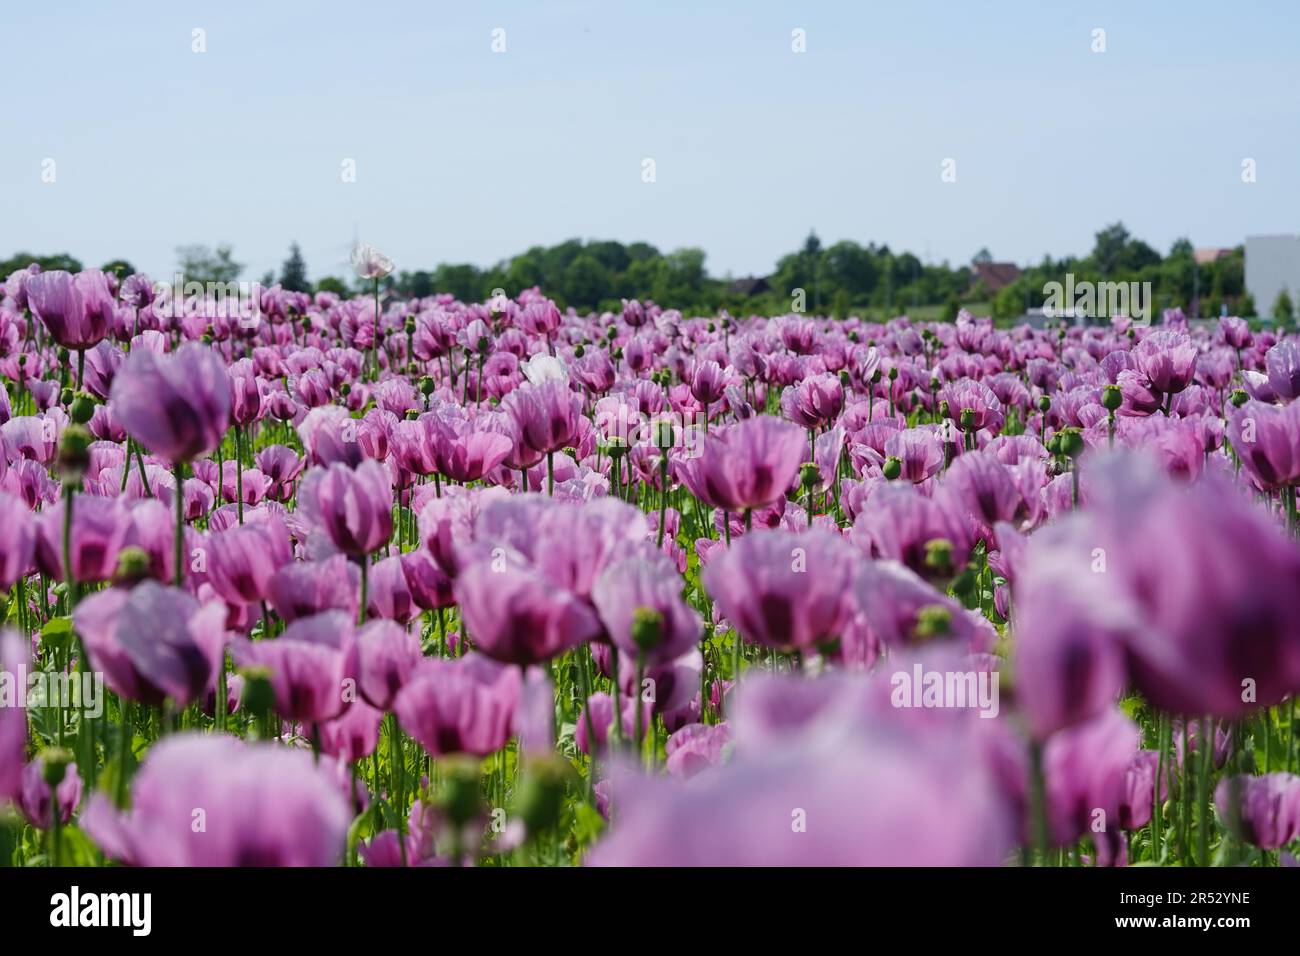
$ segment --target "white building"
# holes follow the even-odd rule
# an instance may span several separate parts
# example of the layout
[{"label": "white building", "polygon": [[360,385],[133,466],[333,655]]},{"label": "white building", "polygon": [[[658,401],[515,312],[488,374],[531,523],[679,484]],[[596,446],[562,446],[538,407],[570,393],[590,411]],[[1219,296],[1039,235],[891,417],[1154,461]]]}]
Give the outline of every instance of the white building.
[{"label": "white building", "polygon": [[1300,235],[1247,236],[1245,244],[1245,286],[1254,301],[1258,315],[1271,317],[1272,307],[1279,293],[1285,288],[1294,302],[1300,297]]}]

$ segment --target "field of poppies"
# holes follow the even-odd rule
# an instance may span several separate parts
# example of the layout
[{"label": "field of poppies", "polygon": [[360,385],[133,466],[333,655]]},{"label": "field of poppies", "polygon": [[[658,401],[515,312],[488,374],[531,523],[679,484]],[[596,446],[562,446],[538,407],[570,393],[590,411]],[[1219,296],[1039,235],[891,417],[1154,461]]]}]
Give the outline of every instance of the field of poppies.
[{"label": "field of poppies", "polygon": [[1130,865],[1295,865],[1300,809],[1295,695],[1300,689],[1300,564],[1295,504],[1300,470],[1300,340],[1229,317],[1208,325],[1168,311],[1150,328],[1117,317],[1098,327],[1003,328],[963,312],[953,324],[688,314],[629,300],[618,315],[563,312],[537,288],[479,303],[380,294],[390,262],[363,248],[355,262],[374,290],[351,298],[261,288],[250,302],[205,295],[172,300],[143,275],[18,271],[4,283],[0,327],[0,866]]}]

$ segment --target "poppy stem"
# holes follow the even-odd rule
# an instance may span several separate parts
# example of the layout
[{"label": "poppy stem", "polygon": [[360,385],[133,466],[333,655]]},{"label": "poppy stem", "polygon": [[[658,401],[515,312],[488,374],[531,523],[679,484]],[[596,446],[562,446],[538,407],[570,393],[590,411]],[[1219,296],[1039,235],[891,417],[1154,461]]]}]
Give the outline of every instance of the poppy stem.
[{"label": "poppy stem", "polygon": [[[184,510],[183,492],[184,482],[184,462],[177,462],[174,466],[175,486],[174,493],[176,522],[174,548],[174,583],[177,588],[182,587],[184,574],[183,570]],[[141,470],[143,476],[143,466]]]}]

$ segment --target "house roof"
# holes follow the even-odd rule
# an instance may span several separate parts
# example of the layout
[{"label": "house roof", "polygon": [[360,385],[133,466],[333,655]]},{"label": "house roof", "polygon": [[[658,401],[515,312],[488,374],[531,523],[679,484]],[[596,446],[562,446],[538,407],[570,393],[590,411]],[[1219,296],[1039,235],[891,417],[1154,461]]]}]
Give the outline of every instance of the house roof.
[{"label": "house roof", "polygon": [[989,292],[995,292],[1015,281],[1021,275],[1021,270],[1016,264],[1009,262],[979,262],[971,266],[975,281],[983,283]]},{"label": "house roof", "polygon": [[767,291],[770,287],[766,279],[762,277],[756,277],[750,276],[733,281],[730,286],[730,291],[746,295],[750,295]]}]

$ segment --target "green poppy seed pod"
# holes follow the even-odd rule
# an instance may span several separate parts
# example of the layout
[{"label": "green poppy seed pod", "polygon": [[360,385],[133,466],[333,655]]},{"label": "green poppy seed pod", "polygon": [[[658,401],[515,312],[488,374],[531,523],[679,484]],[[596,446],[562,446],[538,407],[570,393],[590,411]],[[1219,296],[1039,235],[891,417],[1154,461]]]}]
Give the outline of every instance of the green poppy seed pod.
[{"label": "green poppy seed pod", "polygon": [[63,388],[60,394],[60,405],[67,406],[71,404],[74,398],[74,393],[72,388]]},{"label": "green poppy seed pod", "polygon": [[201,337],[200,341],[206,345],[211,345],[213,341],[212,334],[205,332]]},{"label": "green poppy seed pod", "polygon": [[936,538],[926,542],[924,563],[927,568],[945,575],[950,575],[953,569],[952,558],[953,546],[950,540],[942,538]]},{"label": "green poppy seed pod", "polygon": [[1051,409],[1051,400],[1049,396],[1043,394],[1038,401],[1038,407],[1041,412],[1045,413]]},{"label": "green poppy seed pod", "polygon": [[1238,388],[1233,390],[1230,396],[1230,400],[1235,407],[1241,407],[1245,402],[1249,400],[1249,395],[1244,389]]},{"label": "green poppy seed pod", "polygon": [[620,437],[611,437],[607,442],[602,445],[602,452],[613,460],[618,460],[625,456],[629,449],[625,442]]},{"label": "green poppy seed pod", "polygon": [[582,343],[579,343],[574,346],[573,353],[575,358],[580,358],[584,357],[586,349]]},{"label": "green poppy seed pod", "polygon": [[859,336],[856,330],[850,330],[847,335],[848,340],[855,343],[859,341]]},{"label": "green poppy seed pod", "polygon": [[151,564],[149,554],[141,547],[132,545],[124,548],[119,552],[116,568],[111,582],[116,586],[126,588],[132,587],[149,577]]},{"label": "green poppy seed pod", "polygon": [[404,419],[408,421],[414,421],[418,419],[420,414],[419,409],[407,409],[404,414]]},{"label": "green poppy seed pod", "polygon": [[613,349],[612,356],[613,361],[617,362],[622,360],[623,356],[623,351],[621,347],[617,347]]},{"label": "green poppy seed pod", "polygon": [[899,373],[897,366],[895,366],[890,368],[888,376],[891,381],[897,380]]},{"label": "green poppy seed pod", "polygon": [[428,375],[423,375],[419,381],[419,391],[425,396],[430,396],[435,389],[435,384],[433,378]]},{"label": "green poppy seed pod", "polygon": [[408,315],[405,320],[404,327],[407,334],[410,335],[416,331],[416,321],[414,316]]},{"label": "green poppy seed pod", "polygon": [[975,409],[963,408],[960,413],[959,420],[959,425],[962,430],[968,432],[974,430],[977,422]]},{"label": "green poppy seed pod", "polygon": [[1059,434],[1059,440],[1061,452],[1071,458],[1076,458],[1084,451],[1086,446],[1081,433],[1077,428],[1065,428]]},{"label": "green poppy seed pod", "polygon": [[655,446],[661,450],[666,450],[672,448],[675,443],[675,435],[673,422],[661,419],[654,423],[654,432]]},{"label": "green poppy seed pod", "polygon": [[871,379],[872,384],[876,384],[880,382],[882,378],[882,374],[879,367],[872,372]]},{"label": "green poppy seed pod", "polygon": [[947,418],[950,413],[950,407],[947,400],[941,400],[939,404],[939,409],[938,409],[940,417]]},{"label": "green poppy seed pod", "polygon": [[69,424],[63,428],[59,443],[58,462],[61,473],[67,476],[80,476],[86,471],[90,463],[88,450],[94,439],[88,430],[83,425]]},{"label": "green poppy seed pod", "polygon": [[841,384],[844,388],[851,388],[852,382],[851,377],[847,369],[842,369],[839,376]]},{"label": "green poppy seed pod", "polygon": [[801,465],[800,472],[800,480],[802,488],[806,491],[809,491],[817,485],[821,479],[820,470],[817,464],[813,462],[806,462]]},{"label": "green poppy seed pod", "polygon": [[888,480],[895,480],[899,478],[901,474],[902,466],[901,460],[895,456],[890,456],[886,458],[882,468],[883,475]]},{"label": "green poppy seed pod", "polygon": [[94,414],[95,404],[93,397],[84,392],[79,392],[73,397],[70,410],[70,417],[75,423],[84,425],[90,421]]},{"label": "green poppy seed pod", "polygon": [[925,605],[917,613],[914,634],[918,639],[923,640],[944,637],[950,634],[952,622],[952,613],[949,608],[941,605]]},{"label": "green poppy seed pod", "polygon": [[565,805],[566,788],[573,774],[568,763],[557,755],[546,755],[527,758],[523,769],[523,777],[516,803],[516,812],[524,824],[529,837],[552,830],[561,822]]},{"label": "green poppy seed pod", "polygon": [[1115,384],[1108,384],[1102,388],[1101,404],[1108,411],[1113,412],[1120,408],[1123,400],[1121,388]]},{"label": "green poppy seed pod", "polygon": [[482,356],[486,357],[490,350],[491,346],[491,341],[489,336],[484,335],[479,337],[476,344],[478,354]]},{"label": "green poppy seed pod", "polygon": [[18,357],[18,365],[21,367],[25,367],[27,363],[28,357],[26,354],[23,354]]},{"label": "green poppy seed pod", "polygon": [[301,320],[300,324],[302,329],[305,331],[310,331],[312,324],[310,316],[304,316]]},{"label": "green poppy seed pod", "polygon": [[346,398],[350,394],[351,390],[351,384],[345,381],[340,387],[340,394]]},{"label": "green poppy seed pod", "polygon": [[634,642],[642,653],[649,653],[661,643],[664,621],[663,613],[655,609],[643,606],[634,609],[631,627],[631,634]]},{"label": "green poppy seed pod", "polygon": [[1062,454],[1061,445],[1061,434],[1058,432],[1053,434],[1047,443],[1047,450],[1053,455],[1058,455]]},{"label": "green poppy seed pod", "polygon": [[1130,327],[1127,331],[1127,335],[1130,340],[1134,340],[1136,337],[1136,329]]},{"label": "green poppy seed pod", "polygon": [[480,768],[478,762],[468,757],[460,756],[440,758],[445,783],[442,796],[442,806],[450,821],[455,827],[463,827],[475,819],[480,813]]},{"label": "green poppy seed pod", "polygon": [[929,385],[931,392],[937,392],[941,387],[941,383],[938,377],[931,377]]},{"label": "green poppy seed pod", "polygon": [[[68,767],[73,763],[73,755],[69,750],[59,747],[50,747],[41,752],[43,779],[51,790],[55,790],[64,780]],[[57,803],[57,796],[53,798]]]},{"label": "green poppy seed pod", "polygon": [[263,665],[240,667],[237,672],[245,679],[241,697],[241,704],[246,712],[255,715],[265,712],[274,706],[275,700],[274,690],[270,680],[271,670]]},{"label": "green poppy seed pod", "polygon": [[707,323],[707,332],[712,333],[716,331],[716,325],[712,322]]},{"label": "green poppy seed pod", "polygon": [[68,363],[70,355],[69,350],[65,347],[60,346],[57,350],[57,360],[60,365],[64,365]]}]

